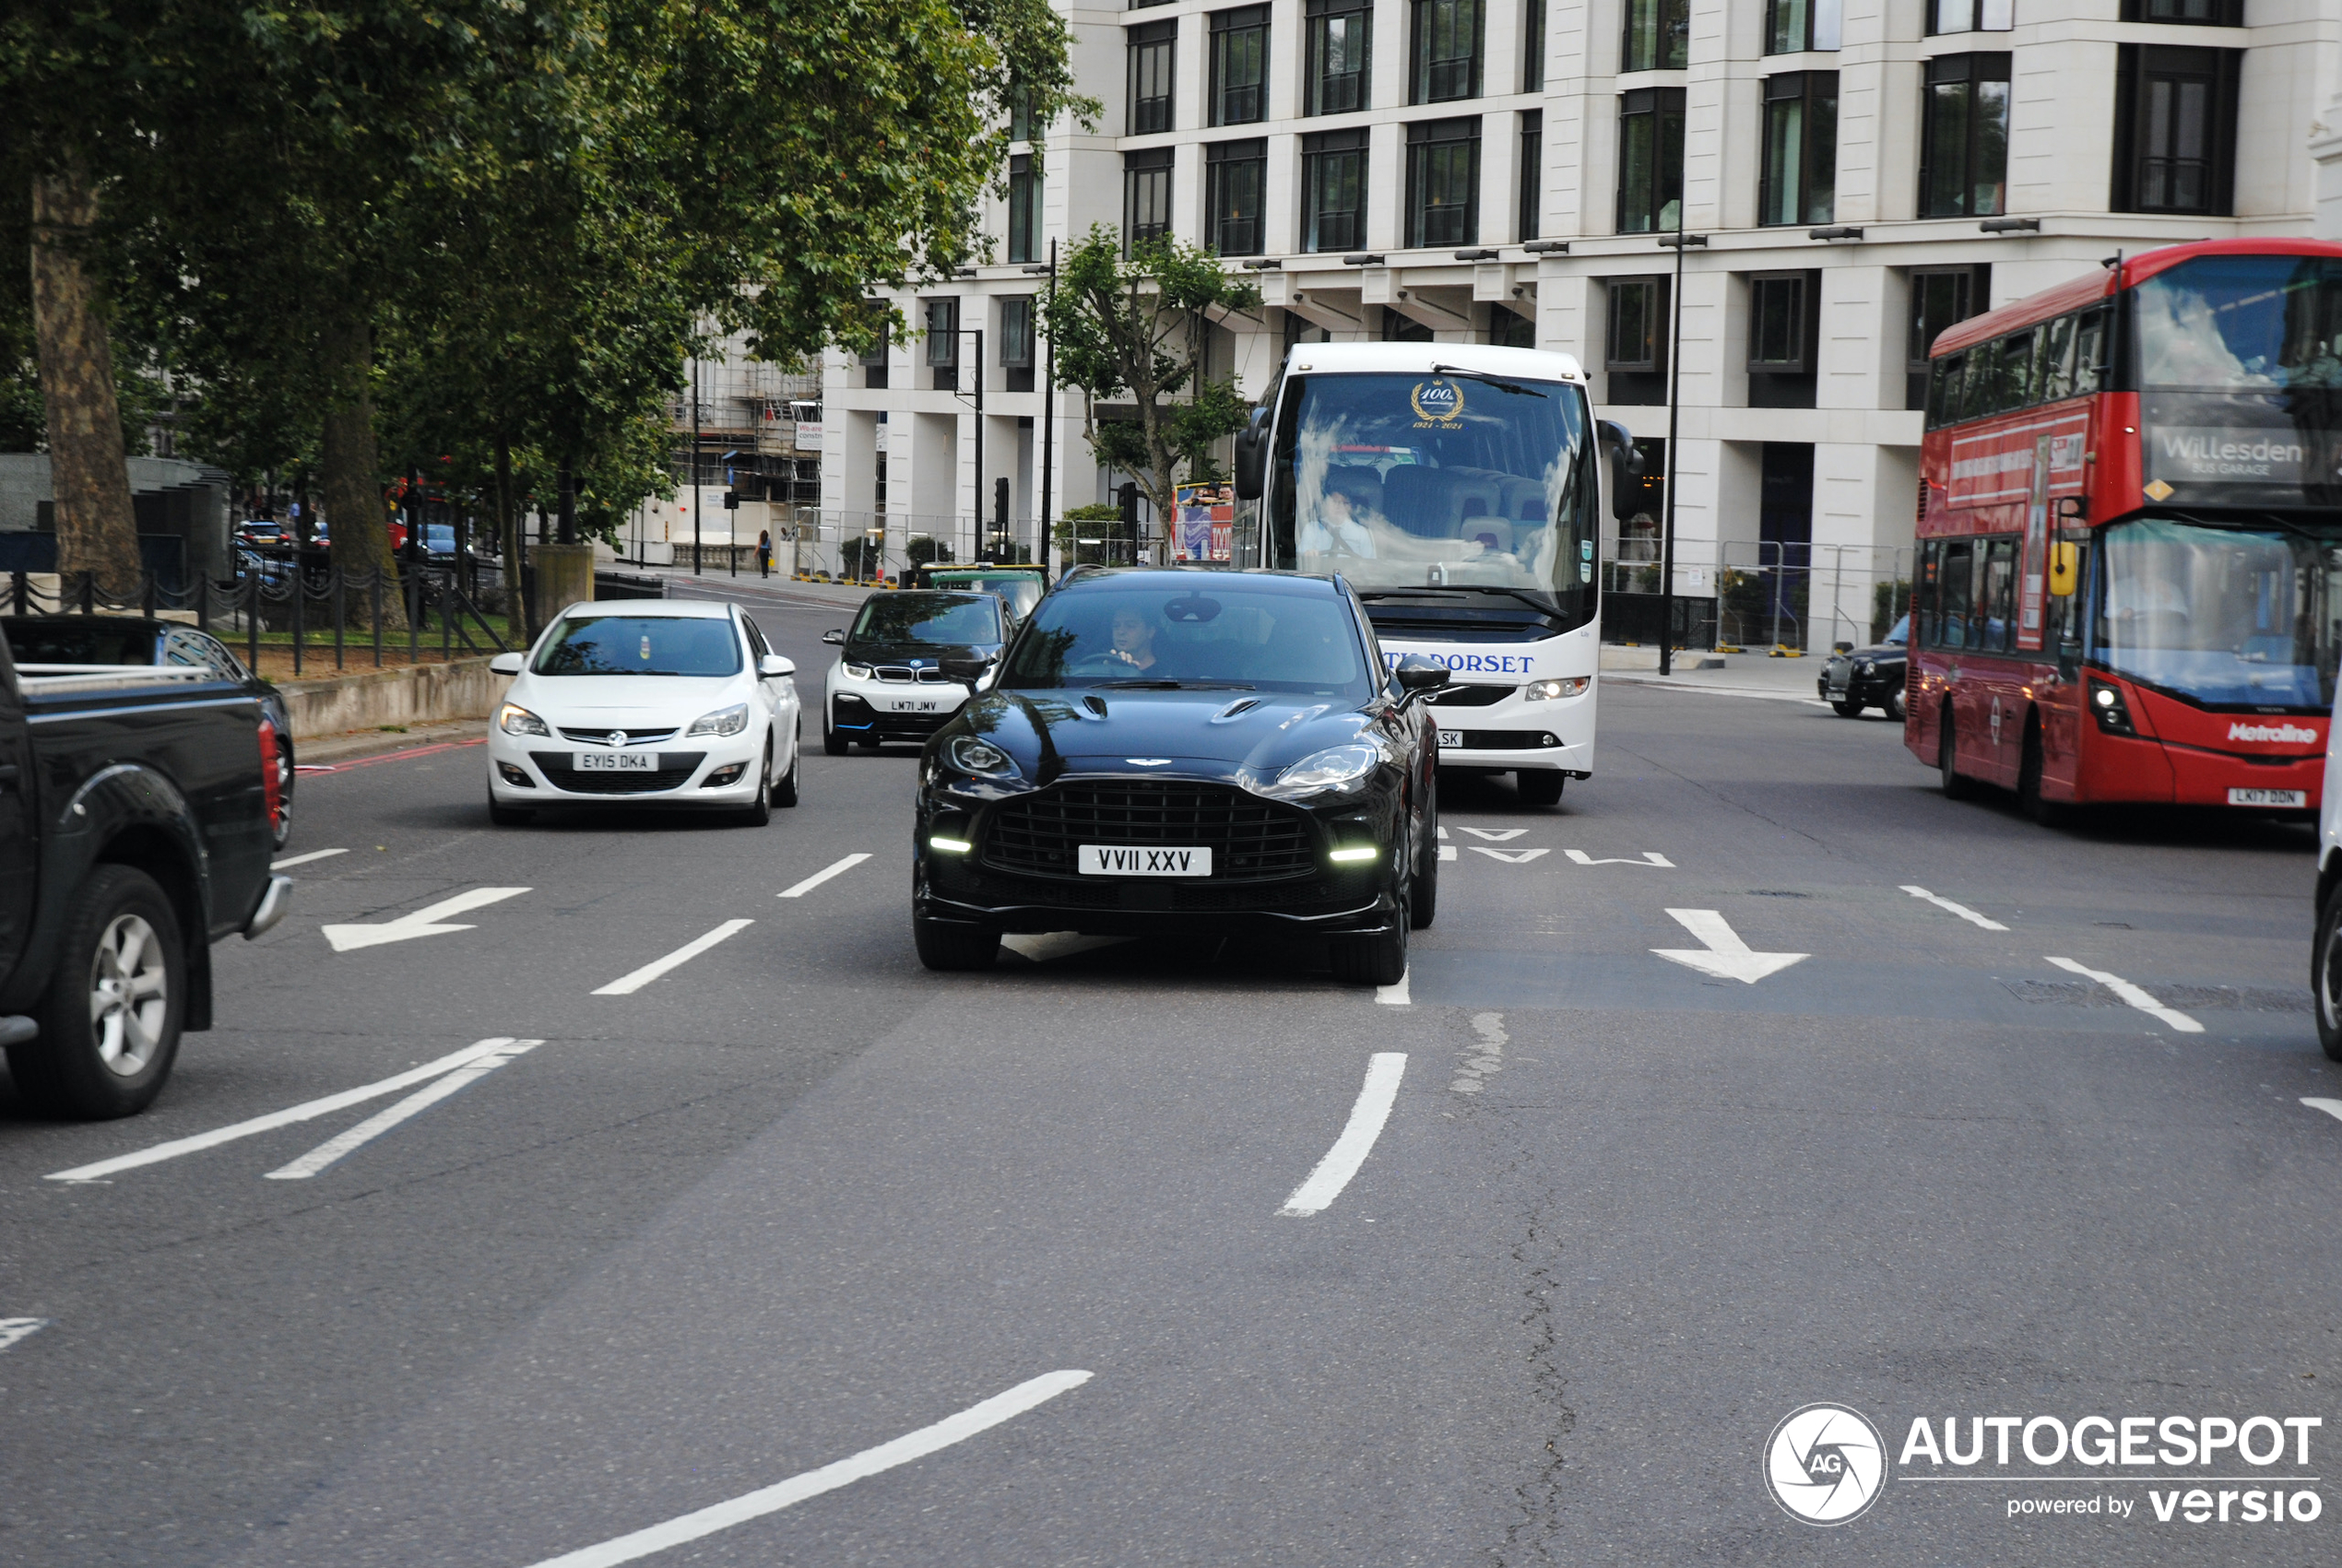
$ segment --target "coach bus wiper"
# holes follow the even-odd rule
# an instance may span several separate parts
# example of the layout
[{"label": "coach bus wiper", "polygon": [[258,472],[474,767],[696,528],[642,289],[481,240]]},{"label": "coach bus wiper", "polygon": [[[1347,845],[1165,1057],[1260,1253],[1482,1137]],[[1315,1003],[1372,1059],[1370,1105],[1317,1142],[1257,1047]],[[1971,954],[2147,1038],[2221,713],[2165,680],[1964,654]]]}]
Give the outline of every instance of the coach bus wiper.
[{"label": "coach bus wiper", "polygon": [[1538,600],[1531,590],[1486,584],[1422,584],[1410,587],[1359,592],[1360,599],[1368,603],[1426,594],[1474,594],[1505,595],[1527,604],[1547,619],[1559,619],[1559,610],[1552,604]]},{"label": "coach bus wiper", "polygon": [[1451,365],[1435,363],[1431,368],[1432,374],[1476,380],[1509,394],[1544,398],[1547,395],[1519,383],[1508,382],[1489,374]]}]

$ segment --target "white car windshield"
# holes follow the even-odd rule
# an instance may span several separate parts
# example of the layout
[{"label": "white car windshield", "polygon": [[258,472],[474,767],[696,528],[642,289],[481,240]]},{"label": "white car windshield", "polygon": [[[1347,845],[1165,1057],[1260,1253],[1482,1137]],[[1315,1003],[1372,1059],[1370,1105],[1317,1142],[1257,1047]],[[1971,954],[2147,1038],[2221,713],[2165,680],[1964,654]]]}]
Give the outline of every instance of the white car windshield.
[{"label": "white car windshield", "polygon": [[552,676],[653,676],[722,677],[739,673],[743,666],[740,642],[728,619],[610,615],[565,619],[556,626],[532,667],[535,674]]}]

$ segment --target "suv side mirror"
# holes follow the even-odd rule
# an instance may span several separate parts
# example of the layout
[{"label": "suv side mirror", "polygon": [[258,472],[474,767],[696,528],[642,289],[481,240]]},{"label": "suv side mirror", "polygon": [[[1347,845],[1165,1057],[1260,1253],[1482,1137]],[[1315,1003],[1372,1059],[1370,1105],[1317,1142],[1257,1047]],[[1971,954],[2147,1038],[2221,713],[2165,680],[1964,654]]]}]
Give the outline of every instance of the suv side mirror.
[{"label": "suv side mirror", "polygon": [[1642,459],[1626,427],[1617,421],[1604,420],[1597,424],[1598,440],[1610,457],[1612,512],[1616,520],[1625,521],[1634,516],[1633,501],[1638,500],[1626,481],[1642,477]]},{"label": "suv side mirror", "polygon": [[1258,500],[1264,492],[1269,444],[1269,408],[1263,405],[1254,407],[1247,427],[1236,434],[1233,480],[1236,495],[1241,500]]},{"label": "suv side mirror", "polygon": [[1403,654],[1394,673],[1402,693],[1402,701],[1409,701],[1441,690],[1450,683],[1452,675],[1449,667],[1423,654]]},{"label": "suv side mirror", "polygon": [[842,646],[846,641],[846,632],[841,629],[834,629],[823,632],[822,640],[824,644]]},{"label": "suv side mirror", "polygon": [[973,697],[976,687],[993,662],[989,657],[947,656],[940,660],[940,668],[946,679],[966,686]]}]

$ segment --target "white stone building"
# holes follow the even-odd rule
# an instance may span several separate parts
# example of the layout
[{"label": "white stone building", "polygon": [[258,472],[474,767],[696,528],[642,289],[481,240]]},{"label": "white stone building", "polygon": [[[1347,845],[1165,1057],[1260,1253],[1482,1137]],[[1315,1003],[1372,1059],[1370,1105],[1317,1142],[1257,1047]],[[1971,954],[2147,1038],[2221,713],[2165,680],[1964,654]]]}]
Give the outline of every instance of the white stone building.
[{"label": "white stone building", "polygon": [[[1677,207],[1685,229],[1677,471],[1678,592],[1713,595],[1719,568],[1812,560],[1811,642],[1867,629],[1871,576],[1894,573],[1911,536],[1921,424],[1909,383],[1930,336],[1951,321],[2091,269],[2111,253],[2210,236],[2309,232],[2318,198],[2312,129],[2342,80],[2342,8],[2328,0],[1173,0],[1125,10],[1067,5],[1079,88],[1106,105],[1095,132],[1059,124],[988,213],[995,259],[963,277],[899,296],[905,319],[937,333],[892,345],[881,363],[827,362],[822,486],[830,534],[883,531],[890,555],[916,533],[969,535],[1005,478],[1015,533],[1030,544],[1040,514],[1044,345],[1033,342],[1030,265],[1097,223],[1130,235],[1162,225],[1258,273],[1266,302],[1256,319],[1231,320],[1220,341],[1248,395],[1264,392],[1293,342],[1390,337],[1519,343],[1576,354],[1591,372],[1598,408],[1662,452]],[[1080,394],[1059,395],[1050,510],[1109,499],[1108,481],[1082,442]],[[1648,560],[1648,530],[1630,524],[1613,554]],[[1649,569],[1615,585],[1656,588]]]}]

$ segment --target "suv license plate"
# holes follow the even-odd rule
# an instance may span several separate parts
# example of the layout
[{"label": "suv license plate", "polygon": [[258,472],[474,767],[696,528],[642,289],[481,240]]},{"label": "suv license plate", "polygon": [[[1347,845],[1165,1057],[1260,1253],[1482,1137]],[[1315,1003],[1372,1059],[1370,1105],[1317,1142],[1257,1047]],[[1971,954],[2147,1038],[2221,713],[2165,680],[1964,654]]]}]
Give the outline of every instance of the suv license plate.
[{"label": "suv license plate", "polygon": [[1437,732],[1437,745],[1443,748],[1461,748],[1464,744],[1462,731],[1440,728]]},{"label": "suv license plate", "polygon": [[2230,788],[2227,796],[2229,805],[2235,806],[2305,808],[2307,803],[2305,790],[2265,788]]},{"label": "suv license plate", "polygon": [[1210,847],[1159,847],[1083,844],[1078,845],[1078,870],[1084,875],[1199,878],[1211,876],[1212,853]]},{"label": "suv license plate", "polygon": [[574,754],[574,769],[578,772],[658,772],[658,754],[651,752],[616,750],[612,751],[582,751]]}]

